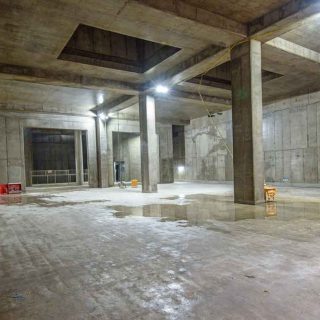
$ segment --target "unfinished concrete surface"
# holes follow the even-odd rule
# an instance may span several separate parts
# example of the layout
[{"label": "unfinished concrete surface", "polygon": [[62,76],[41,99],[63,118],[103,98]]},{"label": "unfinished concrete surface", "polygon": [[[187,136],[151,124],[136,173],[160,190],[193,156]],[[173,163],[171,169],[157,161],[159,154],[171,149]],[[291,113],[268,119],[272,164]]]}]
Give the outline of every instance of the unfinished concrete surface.
[{"label": "unfinished concrete surface", "polygon": [[319,260],[320,204],[317,189],[280,189],[278,201],[253,207],[232,203],[232,185],[180,183],[159,186],[159,194],[143,194],[138,190],[113,188],[101,191],[85,189],[42,191],[36,188],[29,194],[1,198],[2,205],[0,218],[1,256],[0,319],[25,319],[245,319],[319,319]]},{"label": "unfinished concrete surface", "polygon": [[[320,0],[258,0],[254,1],[192,0],[160,1],[156,0],[18,1],[0,0],[0,193],[11,183],[21,183],[23,195],[0,195],[0,319],[68,319],[201,319],[208,320],[265,319],[306,320],[319,318],[319,260],[320,104]],[[280,187],[275,202],[263,203],[263,181]],[[139,186],[132,190],[129,185],[137,178]]]},{"label": "unfinished concrete surface", "polygon": [[234,192],[234,198],[237,203],[255,204],[264,200],[263,188],[264,184],[264,173],[262,135],[262,92],[261,59],[261,44],[259,41],[251,40],[247,42],[234,47],[231,52],[232,100],[232,113],[233,135]]},{"label": "unfinished concrete surface", "polygon": [[[282,183],[292,185],[317,185],[319,181],[319,166],[320,128],[320,111],[319,107],[320,95],[317,91],[317,93],[299,96],[265,105],[263,111],[263,144],[265,180],[269,183]],[[185,176],[186,180],[211,181],[233,181],[232,153],[227,151],[232,149],[233,142],[232,135],[232,115],[230,110],[211,118],[203,117],[191,120],[190,125],[185,126],[185,139],[186,157]]]},{"label": "unfinished concrete surface", "polygon": [[141,167],[141,175],[142,191],[147,193],[150,192],[157,192],[157,186],[159,167],[158,165],[159,153],[158,139],[156,133],[155,106],[155,101],[154,97],[147,95],[139,95],[139,111],[140,133]]}]

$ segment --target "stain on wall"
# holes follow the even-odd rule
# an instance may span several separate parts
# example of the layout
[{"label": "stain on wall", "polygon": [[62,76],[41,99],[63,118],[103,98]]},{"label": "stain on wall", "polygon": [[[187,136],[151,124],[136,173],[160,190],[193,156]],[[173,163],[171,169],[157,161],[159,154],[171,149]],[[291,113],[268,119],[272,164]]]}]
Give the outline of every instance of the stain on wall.
[{"label": "stain on wall", "polygon": [[221,181],[225,181],[232,180],[233,175],[232,158],[227,150],[226,145],[232,150],[231,112],[224,112],[223,114],[214,116],[214,118],[204,117],[192,120],[191,121],[190,125],[185,127],[185,147],[186,161],[185,168],[186,172],[185,176],[187,180]]},{"label": "stain on wall", "polygon": [[[287,99],[265,106],[263,112],[263,138],[265,169],[265,180],[269,182],[292,183],[305,183],[309,184],[319,183],[320,177],[320,92]],[[233,181],[233,161],[226,149],[225,142],[232,151],[232,120],[231,111],[225,111],[221,116],[217,116],[213,119],[206,117],[192,120],[189,126],[185,126],[186,164],[186,180],[225,181]],[[222,134],[222,140],[216,129]]]}]

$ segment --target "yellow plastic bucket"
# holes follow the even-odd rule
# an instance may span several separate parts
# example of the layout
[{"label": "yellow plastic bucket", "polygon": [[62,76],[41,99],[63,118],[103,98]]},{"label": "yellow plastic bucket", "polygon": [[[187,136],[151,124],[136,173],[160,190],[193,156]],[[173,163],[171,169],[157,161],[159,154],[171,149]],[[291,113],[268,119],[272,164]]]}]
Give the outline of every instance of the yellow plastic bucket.
[{"label": "yellow plastic bucket", "polygon": [[133,188],[137,188],[138,184],[138,180],[137,179],[133,179],[132,181],[131,179],[131,187]]}]

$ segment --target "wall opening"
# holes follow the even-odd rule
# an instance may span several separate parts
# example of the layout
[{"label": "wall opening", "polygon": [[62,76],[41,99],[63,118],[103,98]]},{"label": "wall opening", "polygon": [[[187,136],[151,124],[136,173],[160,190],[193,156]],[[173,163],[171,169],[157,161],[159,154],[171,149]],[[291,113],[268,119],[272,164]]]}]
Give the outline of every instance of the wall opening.
[{"label": "wall opening", "polygon": [[173,125],[172,127],[173,147],[173,151],[174,173],[174,179],[177,180],[184,180],[185,178],[185,129],[183,125]]},{"label": "wall opening", "polygon": [[115,161],[114,164],[114,172],[115,182],[119,182],[123,181],[123,177],[125,177],[125,162],[123,161]]},{"label": "wall opening", "polygon": [[[75,145],[75,131],[71,130],[41,129],[35,128],[25,128],[24,133],[26,184],[28,186],[36,185],[67,184],[72,184],[77,182]],[[88,181],[87,142],[86,132],[81,132],[82,141],[83,173],[85,182]]]}]

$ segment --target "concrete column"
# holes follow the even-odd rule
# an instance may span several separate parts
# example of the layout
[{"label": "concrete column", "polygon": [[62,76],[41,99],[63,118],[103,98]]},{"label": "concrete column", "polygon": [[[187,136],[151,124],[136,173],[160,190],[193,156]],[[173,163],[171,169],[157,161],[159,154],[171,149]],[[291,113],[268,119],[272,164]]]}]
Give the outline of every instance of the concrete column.
[{"label": "concrete column", "polygon": [[89,186],[92,187],[97,188],[98,186],[98,178],[97,157],[97,142],[96,127],[95,120],[93,120],[93,123],[88,124],[88,128],[86,132],[87,136],[87,150],[88,172],[88,176]]},{"label": "concrete column", "polygon": [[7,166],[8,164],[7,171],[8,183],[21,183],[23,190],[25,187],[25,180],[24,157],[24,150],[23,129],[20,124],[20,119],[10,118],[12,117],[7,117],[5,121],[6,125],[6,134],[7,156]]},{"label": "concrete column", "polygon": [[101,120],[98,116],[96,119],[96,130],[97,152],[97,157],[98,179],[98,187],[100,188],[104,188],[108,187],[108,170],[107,147],[107,139],[106,124],[106,120]]},{"label": "concrete column", "polygon": [[75,145],[75,152],[76,172],[76,181],[78,185],[83,185],[84,181],[83,164],[83,154],[82,137],[82,133],[80,130],[76,130],[74,133]]},{"label": "concrete column", "polygon": [[234,164],[234,199],[236,203],[255,204],[264,201],[263,187],[264,189],[264,163],[262,133],[262,84],[261,73],[261,43],[255,40],[250,40],[233,48],[231,54],[232,99],[233,144]]},{"label": "concrete column", "polygon": [[139,99],[139,118],[140,122],[141,166],[142,192],[149,193],[153,192],[157,192],[157,188],[158,172],[159,161],[158,138],[156,134],[155,111],[155,101],[152,96],[140,94]]},{"label": "concrete column", "polygon": [[7,142],[6,121],[6,117],[0,117],[0,133],[1,131],[0,138],[0,184],[7,184],[8,182],[8,161]]},{"label": "concrete column", "polygon": [[33,168],[33,157],[32,138],[32,130],[29,128],[25,128],[24,131],[24,146],[25,164],[25,168],[26,186],[28,187],[32,186],[32,179],[31,175]]},{"label": "concrete column", "polygon": [[107,125],[107,133],[106,131],[107,139],[107,155],[108,175],[108,186],[110,187],[114,186],[114,168],[113,149],[113,133],[112,128],[110,125],[110,121]]},{"label": "concrete column", "polygon": [[174,171],[173,150],[173,146],[172,125],[170,124],[157,124],[157,131],[159,138],[159,183],[174,183]]}]

